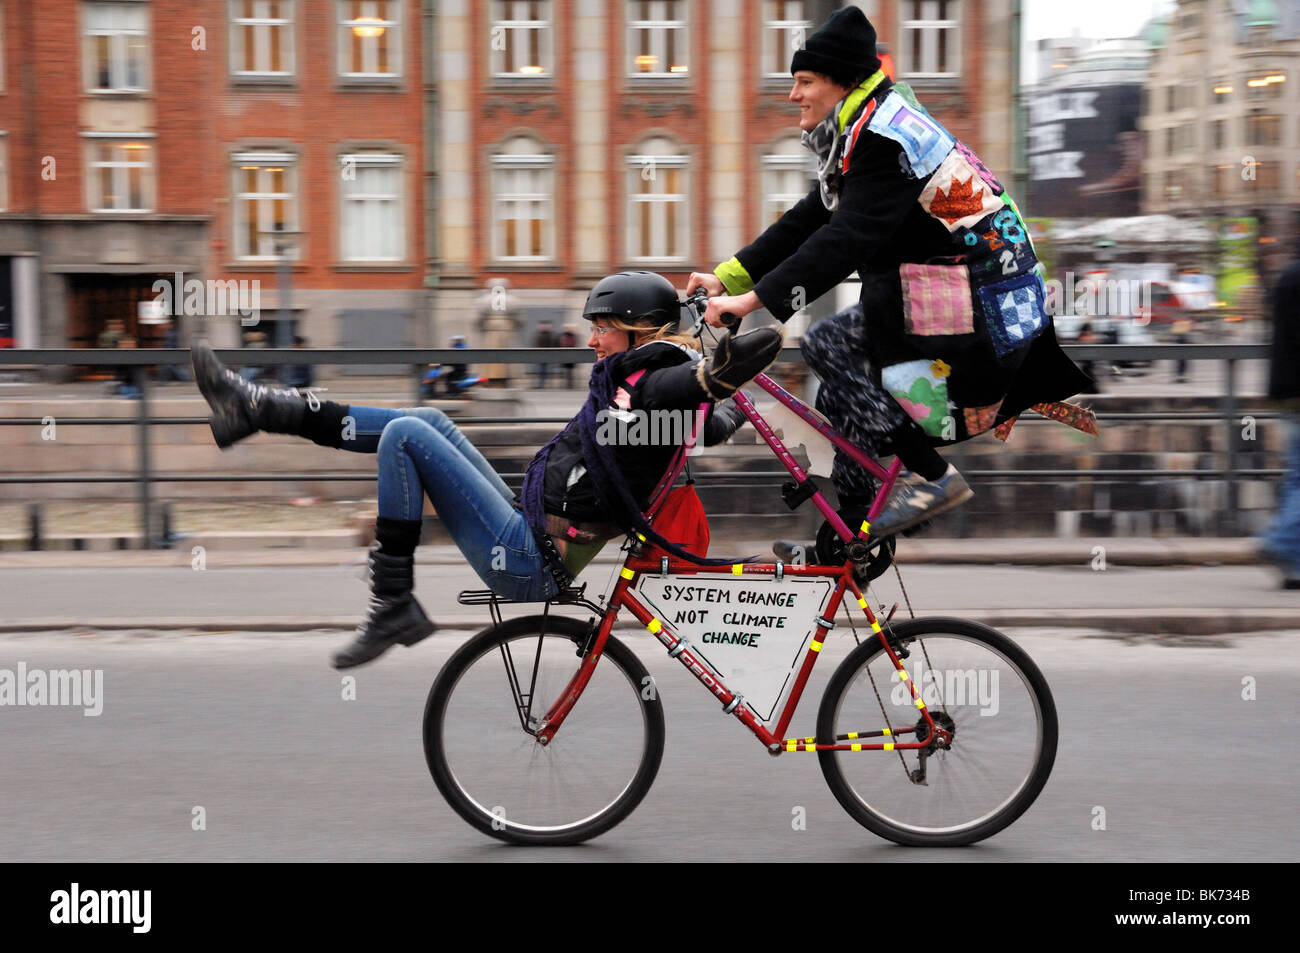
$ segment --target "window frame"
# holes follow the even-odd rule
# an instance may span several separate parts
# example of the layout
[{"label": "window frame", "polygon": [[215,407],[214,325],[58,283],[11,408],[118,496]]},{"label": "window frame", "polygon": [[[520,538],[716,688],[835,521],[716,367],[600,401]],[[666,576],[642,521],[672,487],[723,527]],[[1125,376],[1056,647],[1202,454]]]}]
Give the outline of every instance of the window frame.
[{"label": "window frame", "polygon": [[[250,264],[269,264],[281,261],[282,257],[274,252],[268,255],[256,254],[240,254],[240,236],[243,232],[241,214],[245,201],[251,197],[260,202],[272,201],[281,196],[288,196],[287,202],[290,212],[287,233],[292,234],[300,230],[302,221],[300,172],[301,158],[296,152],[248,149],[231,153],[230,164],[232,185],[231,196],[231,252],[233,261]],[[272,192],[243,192],[240,180],[242,171],[241,164],[255,163],[259,166],[279,164],[285,167],[291,179],[289,183],[291,191],[278,193]],[[303,250],[301,236],[296,236],[289,259],[294,262],[301,258]],[[259,228],[259,250],[263,241],[274,241],[273,237],[261,237]]]},{"label": "window frame", "polygon": [[[691,233],[689,217],[691,198],[691,176],[692,156],[684,145],[663,133],[648,133],[635,142],[625,155],[624,198],[625,226],[624,230],[625,260],[632,264],[675,264],[688,262],[691,258]],[[680,248],[680,254],[666,254],[634,255],[633,251],[639,240],[641,216],[632,214],[637,206],[678,205],[680,212],[676,224],[677,234],[671,238]],[[642,173],[648,159],[655,168],[680,168],[683,191],[668,193],[641,192],[633,188],[634,177],[644,181],[657,181],[657,176],[645,180]],[[663,155],[641,150],[657,140],[666,143],[678,151]]]},{"label": "window frame", "polygon": [[[83,91],[93,95],[138,95],[150,92],[152,81],[150,13],[148,4],[126,0],[85,0],[82,6],[81,35],[82,49]],[[92,11],[107,11],[111,9],[124,12],[130,10],[133,16],[140,16],[143,25],[138,28],[98,28],[91,25]],[[120,74],[129,73],[131,48],[129,37],[138,36],[143,38],[143,52],[138,65],[140,86],[121,85],[119,81],[128,78]],[[98,45],[93,38],[107,36],[109,48],[107,69],[110,85],[104,87],[93,85],[98,76]],[[114,52],[125,55],[115,60]]]},{"label": "window frame", "polygon": [[[228,0],[229,52],[229,69],[232,80],[239,82],[264,82],[281,83],[297,80],[297,9],[296,0],[278,0],[288,7],[287,15],[278,18],[266,17],[245,17],[237,15],[245,0]],[[247,70],[239,68],[238,61],[245,52],[242,26],[278,27],[282,41],[280,53],[283,66],[287,61],[287,68],[278,71],[257,69]],[[256,3],[265,3],[271,0],[252,0]]]},{"label": "window frame", "polygon": [[[489,77],[494,82],[527,83],[532,82],[553,81],[555,76],[555,32],[556,28],[554,0],[493,0],[489,12]],[[503,65],[510,48],[498,51],[495,47],[495,33],[498,28],[503,29],[508,37],[514,31],[530,31],[538,35],[538,64],[541,68],[539,72],[499,71],[497,65]],[[514,3],[541,2],[545,16],[542,20],[520,20],[497,15],[498,11],[508,14]]]},{"label": "window frame", "polygon": [[[792,34],[798,33],[801,39],[806,39],[813,26],[812,20],[807,18],[798,21],[775,19],[770,15],[774,10],[774,4],[781,2],[798,2],[802,10],[806,11],[809,0],[762,0],[762,17],[760,23],[761,38],[759,46],[760,52],[759,66],[761,79],[775,84],[775,80],[788,80],[790,75],[788,67],[794,51],[801,47],[792,45]],[[776,49],[772,44],[776,43],[776,35],[782,36],[780,47],[788,52],[780,71],[771,71],[767,69],[769,59],[775,60]]]},{"label": "window frame", "polygon": [[[83,133],[85,162],[85,195],[87,211],[93,214],[116,215],[149,214],[157,211],[157,170],[154,147],[155,134],[147,132],[133,133]],[[101,173],[103,169],[122,170],[120,176],[114,173],[114,193],[130,199],[130,169],[141,169],[141,207],[106,207],[101,189]],[[127,143],[139,143],[148,150],[148,161],[142,162],[125,160],[115,157],[104,159],[99,156],[99,149],[107,147],[125,148]]]},{"label": "window frame", "polygon": [[[395,171],[395,193],[348,194],[349,183],[357,181],[343,178],[341,168],[337,215],[339,263],[350,266],[364,266],[368,265],[387,266],[407,263],[410,257],[406,204],[407,182],[407,156],[390,148],[372,148],[359,147],[338,153],[340,167],[351,161],[357,166],[390,167]],[[349,202],[358,203],[390,201],[397,219],[389,225],[398,242],[398,254],[394,256],[350,256],[345,236],[348,232],[348,218],[345,212]]]},{"label": "window frame", "polygon": [[[491,206],[491,224],[489,238],[489,252],[492,261],[503,266],[522,266],[549,265],[556,262],[558,225],[557,218],[555,156],[549,145],[534,133],[519,131],[508,135],[495,145],[488,159],[489,176],[488,193]],[[503,215],[500,208],[504,203],[516,204],[540,201],[543,205],[540,255],[506,255],[505,221],[532,221]],[[509,192],[500,188],[501,174],[530,169],[542,172],[541,192]],[[534,151],[525,153],[503,151],[521,140],[527,142]]]},{"label": "window frame", "polygon": [[[908,14],[912,3],[937,3],[941,0],[900,0],[898,24],[899,48],[897,59],[901,76],[909,80],[960,80],[963,63],[962,49],[963,17],[964,9],[961,0],[945,0],[956,5],[955,15],[944,19],[911,18]],[[912,61],[912,43],[909,32],[932,32],[938,30],[952,31],[953,35],[950,45],[950,68],[945,71],[920,70]],[[925,38],[922,41],[924,55]]]},{"label": "window frame", "polygon": [[[624,59],[625,78],[631,83],[660,84],[685,84],[691,76],[690,35],[691,10],[687,0],[625,0]],[[679,53],[683,60],[684,69],[675,71],[670,68],[662,71],[642,71],[635,69],[637,56],[650,54],[633,54],[633,50],[639,48],[639,33],[651,30],[678,31],[675,39],[680,42]],[[633,15],[635,5],[645,2],[653,4],[672,4],[675,12],[680,12],[680,19],[641,20]],[[656,48],[652,38],[651,47]]]},{"label": "window frame", "polygon": [[349,71],[344,69],[345,64],[350,65],[350,45],[347,38],[361,20],[347,19],[347,9],[355,0],[335,0],[336,49],[335,71],[338,81],[345,84],[377,84],[398,83],[403,79],[405,64],[403,53],[403,45],[405,37],[402,0],[358,0],[367,4],[386,4],[386,10],[391,19],[380,19],[375,23],[393,34],[393,41],[389,49],[390,72]]}]

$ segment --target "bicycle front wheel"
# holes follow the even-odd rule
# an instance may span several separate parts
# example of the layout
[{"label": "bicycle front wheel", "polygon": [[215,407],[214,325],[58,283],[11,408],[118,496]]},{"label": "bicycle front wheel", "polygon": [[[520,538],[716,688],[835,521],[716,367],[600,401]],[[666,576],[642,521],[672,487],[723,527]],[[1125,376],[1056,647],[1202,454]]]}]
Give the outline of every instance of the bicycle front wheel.
[{"label": "bicycle front wheel", "polygon": [[[891,751],[819,751],[819,761],[828,784],[847,813],[877,835],[907,846],[960,846],[984,839],[1008,826],[1027,810],[1044,786],[1054,763],[1058,733],[1056,709],[1044,677],[1028,655],[1006,636],[985,625],[965,620],[934,618],[903,621],[885,630],[936,726],[951,732],[951,741],[945,748],[936,733],[926,747]],[[911,693],[875,636],[857,647],[834,672],[822,701],[817,722],[817,743],[842,743],[854,733],[861,744],[906,744],[924,741],[932,735]]]},{"label": "bicycle front wheel", "polygon": [[537,616],[506,621],[481,632],[453,654],[432,685],[424,716],[424,747],[432,777],[447,801],[467,822],[488,835],[516,844],[576,844],[611,829],[631,812],[649,790],[660,763],[665,738],[662,708],[650,676],[631,650],[611,636],[585,690],[549,744],[542,746],[534,736],[548,710],[558,701],[583,662],[578,653],[591,631],[590,626],[569,617]]}]

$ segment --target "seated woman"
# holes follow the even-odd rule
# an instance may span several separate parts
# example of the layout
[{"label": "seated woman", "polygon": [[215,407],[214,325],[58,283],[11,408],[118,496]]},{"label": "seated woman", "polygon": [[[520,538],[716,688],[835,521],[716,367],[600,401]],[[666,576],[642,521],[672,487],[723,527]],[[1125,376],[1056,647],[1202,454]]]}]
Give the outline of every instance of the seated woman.
[{"label": "seated woman", "polygon": [[[720,399],[727,402],[707,416],[703,434],[706,445],[724,441],[745,419],[729,396],[775,360],[782,340],[776,330],[760,329],[735,338],[724,337],[708,360],[690,347],[696,338],[679,332],[681,304],[673,285],[657,274],[638,272],[606,276],[591,291],[582,314],[593,323],[588,343],[597,356],[584,409],[532,459],[519,500],[447,416],[435,408],[395,410],[310,401],[295,392],[252,385],[221,365],[206,342],[198,342],[192,351],[196,380],[213,413],[211,427],[218,446],[225,448],[259,430],[298,435],[325,446],[379,455],[376,543],[369,556],[372,593],[369,610],[352,643],[333,656],[334,668],[347,668],[371,660],[395,644],[413,645],[436,629],[413,597],[414,552],[420,536],[424,494],[428,495],[445,527],[481,579],[498,595],[520,601],[550,600],[589,563],[606,541],[636,529],[663,546],[642,514],[681,442],[611,440],[610,414],[623,418],[660,411],[691,411]],[[640,433],[663,434],[671,428],[642,428]]]}]

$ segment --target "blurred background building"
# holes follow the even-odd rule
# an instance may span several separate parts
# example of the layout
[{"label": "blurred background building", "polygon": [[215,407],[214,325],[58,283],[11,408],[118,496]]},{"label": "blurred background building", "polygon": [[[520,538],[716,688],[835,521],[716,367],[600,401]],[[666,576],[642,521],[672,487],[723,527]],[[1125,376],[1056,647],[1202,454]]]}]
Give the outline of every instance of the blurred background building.
[{"label": "blurred background building", "polygon": [[[316,346],[440,345],[457,332],[482,345],[491,334],[525,344],[538,322],[567,323],[599,276],[625,268],[656,269],[684,287],[688,273],[728,257],[807,191],[811,166],[788,101],[790,56],[806,34],[840,3],[799,0],[49,0],[38,5],[0,0],[0,322],[0,346],[94,346],[114,318],[141,346],[202,332],[221,345],[287,343],[296,332]],[[862,3],[901,79],[911,82],[924,104],[995,169],[1010,169],[1013,138],[1017,4],[1009,0],[876,0]],[[258,324],[230,308],[229,296],[257,282]],[[176,284],[174,325],[152,304],[158,280]]]}]

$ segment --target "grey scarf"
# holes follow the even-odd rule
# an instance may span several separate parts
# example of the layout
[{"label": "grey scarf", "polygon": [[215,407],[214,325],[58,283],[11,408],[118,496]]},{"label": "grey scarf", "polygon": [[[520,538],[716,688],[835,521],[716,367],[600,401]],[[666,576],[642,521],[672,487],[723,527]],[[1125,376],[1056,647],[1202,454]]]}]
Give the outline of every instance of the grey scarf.
[{"label": "grey scarf", "polygon": [[[843,177],[842,166],[843,153],[849,138],[839,132],[838,116],[846,101],[842,99],[835,104],[822,121],[812,129],[803,132],[801,138],[802,145],[814,153],[817,159],[818,169],[817,174],[822,202],[828,210],[833,211],[838,207],[838,196]],[[868,101],[868,96],[845,124],[844,129],[849,130]]]}]

